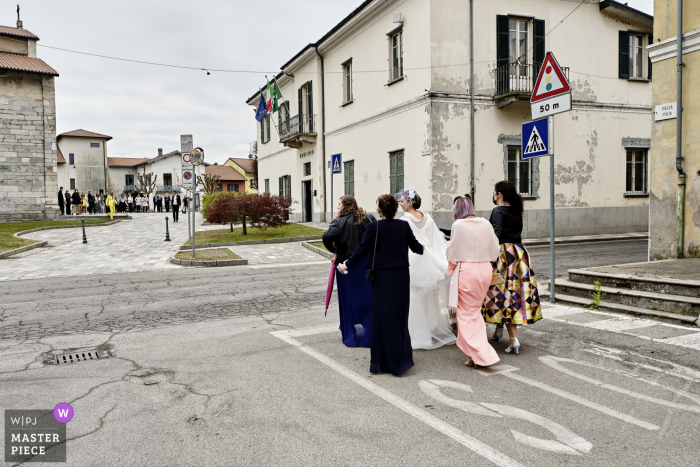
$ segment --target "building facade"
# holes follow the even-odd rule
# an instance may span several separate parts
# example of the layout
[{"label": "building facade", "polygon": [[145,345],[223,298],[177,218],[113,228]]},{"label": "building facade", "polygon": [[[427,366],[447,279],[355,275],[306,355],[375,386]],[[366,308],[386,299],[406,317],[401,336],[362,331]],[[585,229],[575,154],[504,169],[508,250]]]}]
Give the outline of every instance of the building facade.
[{"label": "building facade", "polygon": [[58,200],[55,91],[54,79],[59,74],[36,55],[38,36],[22,28],[22,23],[18,19],[16,28],[0,25],[0,222],[44,220],[55,219],[59,213]]},{"label": "building facade", "polygon": [[57,136],[57,163],[58,183],[59,187],[71,190],[77,189],[81,192],[104,193],[107,188],[109,173],[108,168],[107,141],[112,140],[111,136],[100,134],[80,129],[69,132],[62,133]]},{"label": "building facade", "polygon": [[218,162],[205,167],[205,172],[207,175],[220,177],[217,182],[217,192],[231,192],[242,193],[247,192],[249,181],[243,173],[242,169],[227,165],[218,165]]},{"label": "building facade", "polygon": [[231,167],[245,177],[245,184],[244,191],[247,193],[258,193],[259,189],[257,175],[257,162],[255,159],[235,158],[229,158],[223,165],[226,166]]},{"label": "building facade", "polygon": [[[650,146],[651,72],[645,47],[651,40],[653,18],[617,2],[555,0],[475,2],[473,23],[474,51],[474,141],[470,136],[470,3],[451,0],[367,0],[317,42],[306,47],[284,65],[276,78],[284,99],[282,110],[257,124],[260,189],[287,195],[299,202],[291,218],[302,221],[330,219],[340,194],[353,194],[368,211],[374,211],[376,196],[413,186],[423,199],[423,210],[433,216],[440,227],[450,228],[452,199],[459,194],[475,191],[475,204],[481,215],[488,216],[494,183],[503,179],[515,182],[525,199],[524,237],[531,238],[549,236],[549,159],[524,161],[520,157],[520,124],[531,120],[529,97],[545,51],[552,51],[567,73],[573,89],[573,111],[555,116],[555,192],[557,235],[581,235],[646,231],[648,227],[648,194],[645,159]],[[342,175],[335,175],[331,197],[330,159],[333,154],[342,154]],[[643,169],[639,174],[628,161],[638,156]],[[246,102],[257,106],[258,92]],[[474,171],[470,159],[474,143]],[[586,30],[586,41],[578,34]]]},{"label": "building facade", "polygon": [[667,118],[659,113],[652,125],[652,147],[650,157],[650,260],[659,260],[683,256],[700,257],[700,139],[697,132],[700,127],[700,46],[700,12],[697,2],[683,1],[682,50],[682,102],[677,102],[677,47],[678,33],[677,20],[678,0],[656,1],[655,7],[654,43],[648,49],[654,70],[653,105],[666,107],[674,103],[677,116],[682,103],[681,152],[683,159],[679,165],[676,159],[678,117]]}]

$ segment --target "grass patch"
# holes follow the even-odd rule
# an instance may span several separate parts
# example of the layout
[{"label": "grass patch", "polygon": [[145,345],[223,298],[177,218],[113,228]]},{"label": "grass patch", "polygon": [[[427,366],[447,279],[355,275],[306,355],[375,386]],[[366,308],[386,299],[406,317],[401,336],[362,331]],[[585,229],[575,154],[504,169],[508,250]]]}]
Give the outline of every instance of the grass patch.
[{"label": "grass patch", "polygon": [[[218,249],[200,250],[195,250],[195,260],[211,261],[222,260],[241,259],[241,257],[229,249],[225,248],[216,248]],[[181,260],[192,260],[192,251],[181,251],[176,254],[174,258]]]},{"label": "grass patch", "polygon": [[[15,237],[14,234],[18,232],[44,227],[52,226],[81,225],[81,221],[38,221],[34,222],[26,222],[0,223],[0,253],[10,250],[30,245],[39,242],[36,240]],[[102,224],[111,221],[107,220],[86,220],[85,225],[96,224]]]},{"label": "grass patch", "polygon": [[[293,223],[291,223],[278,228],[268,228],[264,230],[248,227],[247,230],[248,234],[243,236],[241,227],[234,228],[232,233],[229,228],[217,230],[204,231],[196,233],[195,238],[197,244],[236,242],[240,241],[270,239],[296,237],[322,235],[324,230]],[[183,244],[190,244],[189,240]]]},{"label": "grass patch", "polygon": [[324,246],[323,242],[308,242],[310,245],[316,247],[325,251],[330,251]]}]

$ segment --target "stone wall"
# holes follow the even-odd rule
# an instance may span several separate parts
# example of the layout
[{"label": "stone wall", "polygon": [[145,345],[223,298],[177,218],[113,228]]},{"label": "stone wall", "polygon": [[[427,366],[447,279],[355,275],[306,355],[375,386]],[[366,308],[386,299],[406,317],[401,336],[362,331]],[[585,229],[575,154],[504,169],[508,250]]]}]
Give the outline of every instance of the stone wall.
[{"label": "stone wall", "polygon": [[0,222],[43,220],[54,220],[58,214],[57,195],[56,132],[55,91],[53,77],[21,72],[0,71]]}]

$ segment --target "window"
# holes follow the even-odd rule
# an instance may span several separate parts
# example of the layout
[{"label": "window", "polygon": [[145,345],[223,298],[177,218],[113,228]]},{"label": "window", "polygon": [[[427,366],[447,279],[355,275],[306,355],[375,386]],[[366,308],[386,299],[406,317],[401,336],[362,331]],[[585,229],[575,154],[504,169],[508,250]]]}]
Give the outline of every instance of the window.
[{"label": "window", "polygon": [[239,184],[228,184],[227,188],[228,192],[238,192],[239,190]]},{"label": "window", "polygon": [[647,45],[653,43],[653,39],[650,34],[626,31],[619,31],[619,78],[628,79],[651,79],[652,71],[652,67],[651,62],[645,49]]},{"label": "window", "polygon": [[74,159],[74,155],[73,153],[69,153],[69,164],[73,165],[75,164]]},{"label": "window", "polygon": [[280,104],[280,109],[278,113],[278,126],[279,132],[282,137],[289,134],[290,130],[290,110],[289,101],[286,101]]},{"label": "window", "polygon": [[258,187],[258,183],[257,179],[253,178],[252,177],[249,181],[250,187],[252,189],[257,189]]},{"label": "window", "polygon": [[304,164],[304,171],[303,169],[304,176],[310,176],[311,174],[311,163],[309,162],[305,163]]},{"label": "window", "polygon": [[497,15],[497,66],[496,70],[497,86],[497,96],[513,92],[531,93],[541,66],[545,57],[545,21],[532,18],[521,18],[504,15]]},{"label": "window", "polygon": [[100,147],[100,143],[91,142],[90,145],[91,148],[98,148]]},{"label": "window", "polygon": [[626,192],[630,194],[647,194],[647,149],[627,149],[626,154]]},{"label": "window", "polygon": [[391,36],[391,81],[396,80],[403,77],[403,55],[402,30]]},{"label": "window", "polygon": [[[163,176],[163,183],[164,185],[169,187],[172,186],[172,174],[170,173],[164,173]],[[170,191],[169,189],[165,191]]]},{"label": "window", "polygon": [[404,167],[404,155],[403,150],[389,153],[390,159],[390,193],[394,194],[403,189]]},{"label": "window", "polygon": [[509,52],[509,60],[510,64],[515,64],[510,71],[511,75],[527,77],[528,51],[528,21],[519,19],[509,18],[509,37],[510,41]]},{"label": "window", "polygon": [[348,60],[343,66],[343,103],[348,103],[353,100],[352,87],[352,60]]},{"label": "window", "polygon": [[265,179],[264,182],[264,192],[266,193],[270,193],[270,186],[269,179]]},{"label": "window", "polygon": [[279,195],[284,196],[289,199],[291,199],[291,175],[286,175],[279,178]]},{"label": "window", "polygon": [[261,143],[264,144],[270,141],[270,113],[268,113],[263,119],[260,123],[261,139]]},{"label": "window", "polygon": [[125,177],[125,185],[129,186],[133,186],[134,184],[134,175],[132,174],[126,174]]},{"label": "window", "polygon": [[520,194],[524,196],[532,196],[532,171],[531,160],[521,160],[521,146],[508,146],[507,176],[507,180],[514,183]]},{"label": "window", "polygon": [[223,191],[223,187],[221,183],[217,183],[217,192],[221,192]]},{"label": "window", "polygon": [[344,186],[345,190],[344,191],[345,195],[349,195],[354,196],[354,161],[348,161],[344,163]]},{"label": "window", "polygon": [[299,125],[298,132],[303,133],[314,133],[313,97],[313,90],[312,81],[308,81],[298,89],[298,110],[299,116],[298,123],[294,123]]},{"label": "window", "polygon": [[70,180],[70,190],[75,190],[75,180],[76,179],[72,178]]}]

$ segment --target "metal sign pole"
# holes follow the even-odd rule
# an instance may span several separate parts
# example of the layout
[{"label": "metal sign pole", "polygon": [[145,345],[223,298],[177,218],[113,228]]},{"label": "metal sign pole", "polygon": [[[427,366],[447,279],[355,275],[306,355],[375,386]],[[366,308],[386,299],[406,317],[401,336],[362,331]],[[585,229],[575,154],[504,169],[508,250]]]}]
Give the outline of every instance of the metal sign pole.
[{"label": "metal sign pole", "polygon": [[550,158],[550,302],[555,304],[555,231],[555,200],[554,177],[554,147],[553,116],[548,116],[548,131]]},{"label": "metal sign pole", "polygon": [[192,241],[191,240],[192,247],[192,259],[195,259],[195,224],[194,205],[195,207],[194,200],[195,191],[193,187],[192,194],[190,201],[192,220],[192,237],[191,235]]}]

